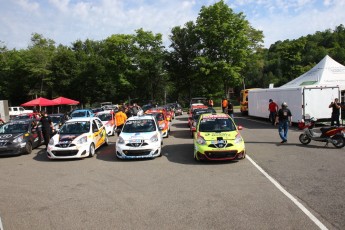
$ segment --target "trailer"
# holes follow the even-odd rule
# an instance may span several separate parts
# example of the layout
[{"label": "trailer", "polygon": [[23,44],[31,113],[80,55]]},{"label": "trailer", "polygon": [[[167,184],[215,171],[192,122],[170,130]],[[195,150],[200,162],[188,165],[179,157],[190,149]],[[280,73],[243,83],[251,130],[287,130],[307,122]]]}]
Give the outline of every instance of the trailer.
[{"label": "trailer", "polygon": [[283,102],[286,102],[292,114],[292,122],[297,123],[303,119],[308,115],[319,120],[326,120],[330,119],[332,111],[329,107],[330,103],[336,98],[340,98],[341,89],[337,86],[332,87],[304,86],[306,87],[284,88],[278,88],[258,89],[250,90],[248,93],[248,106],[249,110],[248,112],[249,116],[264,118],[269,118],[269,113],[268,109],[269,99],[273,99],[278,105],[280,107]]}]

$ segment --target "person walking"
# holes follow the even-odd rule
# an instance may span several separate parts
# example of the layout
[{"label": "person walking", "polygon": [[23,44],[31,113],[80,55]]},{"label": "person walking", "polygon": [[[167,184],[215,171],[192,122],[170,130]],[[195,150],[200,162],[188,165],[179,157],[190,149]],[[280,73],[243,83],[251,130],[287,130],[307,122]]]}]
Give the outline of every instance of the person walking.
[{"label": "person walking", "polygon": [[232,119],[234,119],[234,114],[232,113],[234,113],[233,109],[233,105],[232,105],[231,101],[229,101],[227,109],[227,113],[229,114]]},{"label": "person walking", "polygon": [[269,119],[272,124],[273,126],[275,122],[275,119],[277,112],[279,108],[277,104],[271,99],[269,99],[269,107],[268,109],[270,113],[269,115]]},{"label": "person walking", "polygon": [[228,104],[228,100],[225,98],[223,98],[222,103],[222,109],[223,113],[227,113]]},{"label": "person walking", "polygon": [[286,102],[283,102],[282,104],[282,108],[278,110],[278,113],[275,120],[275,125],[278,124],[278,129],[279,135],[282,140],[281,143],[286,143],[287,141],[288,133],[288,129],[292,124],[292,116],[291,111],[287,108],[288,106]]},{"label": "person walking", "polygon": [[124,112],[124,110],[123,105],[115,115],[115,119],[116,129],[117,135],[119,136],[123,127],[124,124],[127,119],[127,115]]},{"label": "person walking", "polygon": [[46,149],[47,149],[49,141],[50,141],[51,133],[55,131],[54,130],[53,123],[51,119],[48,115],[47,112],[43,112],[40,121],[42,125],[42,132],[44,140],[44,145],[45,143]]},{"label": "person walking", "polygon": [[335,122],[337,127],[341,126],[340,125],[339,119],[340,117],[340,109],[341,107],[339,103],[339,99],[337,98],[335,98],[333,103],[332,101],[331,104],[330,103],[329,108],[332,108],[331,121],[331,126],[334,126]]}]

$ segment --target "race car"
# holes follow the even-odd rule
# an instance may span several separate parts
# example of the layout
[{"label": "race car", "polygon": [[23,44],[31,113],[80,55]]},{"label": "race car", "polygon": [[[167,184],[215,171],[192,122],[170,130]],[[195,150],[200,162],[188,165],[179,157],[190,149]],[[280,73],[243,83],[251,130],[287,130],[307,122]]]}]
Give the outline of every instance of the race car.
[{"label": "race car", "polygon": [[188,117],[188,127],[191,127],[191,123],[193,122],[193,117],[192,119],[193,111],[196,109],[208,109],[208,106],[207,106],[203,104],[192,104],[189,110]]},{"label": "race car", "polygon": [[190,125],[190,136],[193,137],[193,135],[196,129],[196,125],[201,114],[208,113],[216,113],[216,111],[212,108],[205,108],[201,109],[195,109],[193,110]]},{"label": "race car", "polygon": [[150,109],[146,111],[145,114],[151,114],[155,115],[156,118],[158,122],[160,130],[162,131],[162,136],[165,137],[169,137],[170,129],[170,122],[166,116],[166,112],[163,111],[165,110],[155,109]]},{"label": "race car", "polygon": [[89,117],[87,118],[73,118],[70,120],[66,121],[57,134],[52,137],[48,145],[47,151],[47,155],[49,159],[63,159],[78,158],[93,157],[95,154],[96,149],[97,149],[104,144],[107,145],[108,143],[108,137],[104,126],[99,118],[95,117]]},{"label": "race car", "polygon": [[115,135],[116,131],[115,114],[112,110],[105,110],[107,111],[98,112],[96,115],[102,122],[105,127],[107,135],[110,136],[111,136]]},{"label": "race car", "polygon": [[29,154],[33,151],[31,150],[38,147],[44,142],[43,138],[42,133],[37,125],[36,119],[29,119],[23,120],[13,120],[0,126],[0,155],[14,155]]},{"label": "race car", "polygon": [[163,138],[156,119],[155,120],[155,116],[148,115],[136,116],[128,118],[116,143],[116,156],[121,159],[148,158],[153,158],[157,157],[162,156],[161,152],[162,150]]},{"label": "race car", "polygon": [[207,114],[201,114],[198,122],[196,128],[194,135],[194,158],[196,161],[209,160],[214,161],[227,160],[231,160],[244,159],[246,155],[245,144],[243,139],[239,131],[242,129],[242,126],[237,126],[228,114],[221,114],[209,113]]}]

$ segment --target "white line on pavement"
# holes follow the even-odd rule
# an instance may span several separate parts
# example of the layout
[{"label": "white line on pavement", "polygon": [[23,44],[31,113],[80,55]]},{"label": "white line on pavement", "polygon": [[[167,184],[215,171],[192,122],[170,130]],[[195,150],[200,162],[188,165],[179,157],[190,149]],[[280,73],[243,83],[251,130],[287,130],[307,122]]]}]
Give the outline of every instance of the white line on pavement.
[{"label": "white line on pavement", "polygon": [[265,171],[257,164],[247,155],[246,156],[246,157],[262,174],[269,180],[286,196],[298,207],[316,224],[319,228],[323,230],[327,230],[327,227],[324,225],[306,208],[294,197],[288,192],[274,179]]}]

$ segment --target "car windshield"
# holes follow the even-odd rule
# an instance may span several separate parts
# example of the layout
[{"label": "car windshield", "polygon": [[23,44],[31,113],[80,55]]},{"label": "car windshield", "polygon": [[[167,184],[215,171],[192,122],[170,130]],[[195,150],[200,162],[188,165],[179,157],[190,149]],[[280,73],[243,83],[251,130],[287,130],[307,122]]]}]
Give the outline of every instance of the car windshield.
[{"label": "car windshield", "polygon": [[14,120],[25,119],[30,119],[30,115],[19,115],[13,118]]},{"label": "car windshield", "polygon": [[81,117],[86,117],[86,111],[75,111],[77,112],[73,112],[71,115],[72,118]]},{"label": "car windshield", "polygon": [[150,119],[145,119],[141,120],[131,120],[126,122],[122,132],[127,133],[136,133],[147,132],[151,132],[156,131],[156,127],[154,121]]},{"label": "car windshield", "polygon": [[28,132],[29,128],[29,123],[25,122],[21,122],[19,123],[7,123],[1,126],[0,129],[0,134],[10,134],[21,133]]},{"label": "car windshield", "polygon": [[70,122],[66,123],[62,126],[60,130],[60,134],[77,134],[88,133],[90,130],[90,122],[88,121],[76,121],[74,122]]},{"label": "car windshield", "polygon": [[105,113],[107,114],[98,114],[97,117],[102,121],[108,121],[112,119],[112,115],[109,113]]},{"label": "car windshield", "polygon": [[231,119],[227,117],[216,117],[214,118],[207,118],[200,120],[199,127],[199,131],[202,132],[225,132],[237,130],[235,125]]},{"label": "car windshield", "polygon": [[157,113],[156,115],[156,119],[159,121],[163,121],[164,120],[164,116],[163,113]]},{"label": "car windshield", "polygon": [[51,116],[51,119],[54,124],[60,123],[61,119],[61,117],[57,116]]}]

